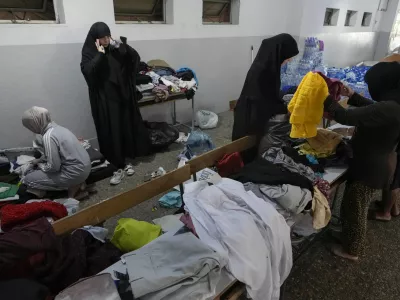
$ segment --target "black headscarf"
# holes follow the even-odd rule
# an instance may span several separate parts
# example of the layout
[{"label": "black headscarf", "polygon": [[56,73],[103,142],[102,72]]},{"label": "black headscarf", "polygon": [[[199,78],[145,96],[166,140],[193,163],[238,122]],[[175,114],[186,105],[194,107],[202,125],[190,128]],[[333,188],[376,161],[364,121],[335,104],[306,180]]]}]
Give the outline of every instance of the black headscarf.
[{"label": "black headscarf", "polygon": [[91,27],[87,36],[84,44],[82,50],[82,55],[81,66],[95,57],[98,52],[98,51],[95,44],[97,39],[103,38],[103,37],[107,36],[111,36],[111,33],[109,28],[108,25],[103,22],[95,22]]},{"label": "black headscarf", "polygon": [[368,85],[369,91],[374,101],[387,101],[391,100],[395,101],[400,102],[400,64],[397,62],[381,62],[372,67],[365,75],[365,80]]},{"label": "black headscarf", "polygon": [[297,43],[291,35],[287,34],[281,34],[263,41],[256,57],[249,71],[241,95],[250,97],[257,101],[262,102],[262,104],[268,111],[268,116],[264,116],[267,120],[272,116],[282,111],[283,104],[279,96],[281,81],[281,66],[284,61],[295,56],[299,53]]}]

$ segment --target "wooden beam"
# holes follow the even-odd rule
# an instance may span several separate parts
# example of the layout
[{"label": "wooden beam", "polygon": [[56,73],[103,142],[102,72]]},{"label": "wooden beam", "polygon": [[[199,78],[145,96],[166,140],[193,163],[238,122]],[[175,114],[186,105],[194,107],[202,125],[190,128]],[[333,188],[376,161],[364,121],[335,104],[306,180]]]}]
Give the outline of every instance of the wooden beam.
[{"label": "wooden beam", "polygon": [[224,146],[220,147],[194,158],[187,162],[191,169],[191,173],[194,174],[199,171],[205,168],[212,166],[226,154],[230,154],[236,152],[241,152],[255,146],[256,142],[255,136],[247,136],[242,138]]},{"label": "wooden beam", "polygon": [[96,225],[110,218],[123,212],[128,209],[171,189],[177,185],[190,179],[190,167],[186,165],[165,175],[143,184],[131,190],[86,208],[72,215],[57,221],[53,225],[55,233],[59,235],[66,233],[86,225]]}]

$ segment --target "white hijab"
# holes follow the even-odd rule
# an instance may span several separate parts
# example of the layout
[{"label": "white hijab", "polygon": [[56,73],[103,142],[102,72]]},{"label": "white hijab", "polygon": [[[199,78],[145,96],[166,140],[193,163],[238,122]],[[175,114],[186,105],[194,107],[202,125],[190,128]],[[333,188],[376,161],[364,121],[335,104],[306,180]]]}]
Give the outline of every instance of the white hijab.
[{"label": "white hijab", "polygon": [[29,109],[30,110],[25,111],[23,116],[22,121],[23,126],[30,130],[34,133],[39,134],[43,134],[48,125],[52,122],[51,119],[49,111],[47,109],[40,107],[35,106]]}]

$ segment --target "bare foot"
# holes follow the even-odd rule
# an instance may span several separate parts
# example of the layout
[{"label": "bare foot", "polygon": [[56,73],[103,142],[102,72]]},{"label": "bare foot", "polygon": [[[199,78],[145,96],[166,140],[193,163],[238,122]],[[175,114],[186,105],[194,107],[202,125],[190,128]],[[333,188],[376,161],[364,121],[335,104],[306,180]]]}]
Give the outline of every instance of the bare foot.
[{"label": "bare foot", "polygon": [[331,250],[334,255],[347,259],[353,261],[358,261],[358,256],[354,256],[347,253],[344,249],[342,245],[338,244],[334,244],[331,246]]},{"label": "bare foot", "polygon": [[386,222],[392,221],[391,220],[391,215],[390,213],[388,214],[380,212],[376,212],[375,215],[375,220]]}]

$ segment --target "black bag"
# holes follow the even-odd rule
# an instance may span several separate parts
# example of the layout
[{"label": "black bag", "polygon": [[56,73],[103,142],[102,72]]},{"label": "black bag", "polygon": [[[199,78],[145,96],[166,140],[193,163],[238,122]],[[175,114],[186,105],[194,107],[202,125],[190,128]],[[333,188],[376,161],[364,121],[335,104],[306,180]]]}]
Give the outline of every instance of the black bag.
[{"label": "black bag", "polygon": [[154,151],[159,151],[163,150],[167,148],[179,138],[179,131],[174,127],[164,122],[145,122],[145,125],[149,130],[152,147]]}]

